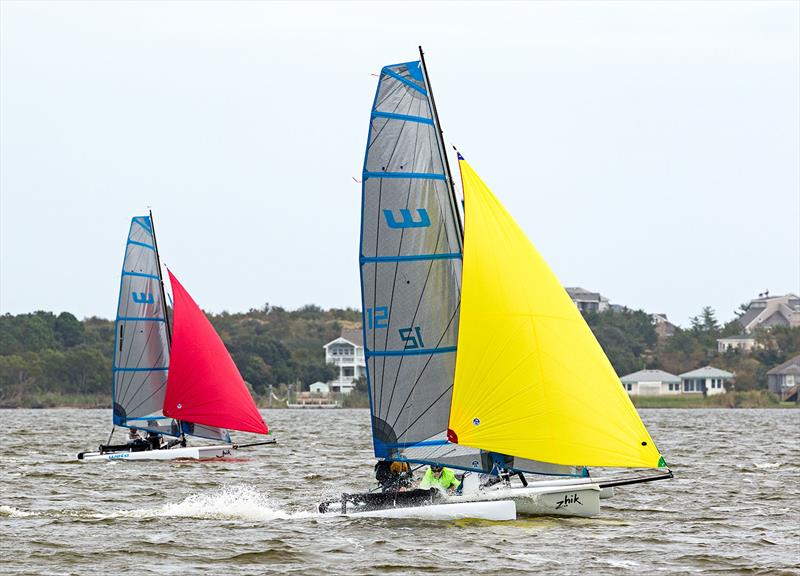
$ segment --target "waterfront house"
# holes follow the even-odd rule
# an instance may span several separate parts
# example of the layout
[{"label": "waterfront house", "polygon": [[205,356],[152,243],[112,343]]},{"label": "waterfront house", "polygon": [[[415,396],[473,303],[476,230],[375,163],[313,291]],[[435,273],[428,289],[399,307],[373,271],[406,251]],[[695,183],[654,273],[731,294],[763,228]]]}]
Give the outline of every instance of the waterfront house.
[{"label": "waterfront house", "polygon": [[660,313],[650,315],[657,335],[659,339],[664,339],[672,336],[674,333],[677,327],[668,320],[666,314]]},{"label": "waterfront house", "polygon": [[788,294],[780,296],[769,296],[768,292],[750,302],[744,314],[738,320],[747,335],[759,328],[766,328],[776,325],[789,326],[793,327],[800,326],[800,297],[794,294]]},{"label": "waterfront house", "polygon": [[609,299],[598,293],[589,291],[580,287],[566,287],[565,289],[572,300],[582,313],[593,312],[601,312],[609,308]]},{"label": "waterfront house", "polygon": [[336,366],[338,370],[338,375],[333,381],[329,382],[330,391],[348,394],[355,388],[355,380],[362,377],[366,377],[366,366],[364,354],[363,337],[362,330],[343,330],[339,337],[323,346],[326,356],[326,363]]},{"label": "waterfront house", "polygon": [[734,374],[711,366],[706,366],[680,375],[682,382],[682,392],[689,394],[701,393],[707,396],[726,393],[725,386],[726,382],[734,377]]},{"label": "waterfront house", "polygon": [[797,355],[786,362],[772,369],[767,372],[767,384],[769,390],[779,396],[781,400],[788,400],[794,398],[798,402],[798,388],[800,388],[800,355]]},{"label": "waterfront house", "polygon": [[673,395],[681,393],[681,378],[662,370],[641,370],[624,376],[620,379],[623,386],[629,395],[651,396],[662,395]]},{"label": "waterfront house", "polygon": [[330,393],[330,388],[328,384],[321,382],[316,382],[310,385],[310,393],[313,395],[319,395],[326,396]]},{"label": "waterfront house", "polygon": [[756,340],[754,336],[749,334],[731,336],[717,339],[718,348],[718,352],[723,353],[729,350],[740,350],[744,352],[750,352],[756,345]]}]

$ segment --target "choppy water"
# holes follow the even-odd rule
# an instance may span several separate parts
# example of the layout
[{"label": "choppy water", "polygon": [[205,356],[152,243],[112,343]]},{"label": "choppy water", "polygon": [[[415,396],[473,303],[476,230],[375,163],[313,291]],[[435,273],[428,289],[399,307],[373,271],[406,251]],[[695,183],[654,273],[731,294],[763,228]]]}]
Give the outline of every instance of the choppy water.
[{"label": "choppy water", "polygon": [[478,573],[615,574],[800,574],[800,412],[793,410],[642,410],[642,417],[677,476],[675,480],[618,489],[615,498],[602,501],[603,513],[598,519],[526,518],[512,522],[462,521],[445,522],[322,517],[313,510],[320,499],[371,486],[373,461],[369,439],[369,414],[367,410],[270,411],[266,418],[280,444],[253,449],[246,459],[204,462],[78,463],[73,454],[105,441],[109,430],[107,410],[0,410],[3,432],[0,453],[0,574],[329,574],[424,573],[458,575]]}]

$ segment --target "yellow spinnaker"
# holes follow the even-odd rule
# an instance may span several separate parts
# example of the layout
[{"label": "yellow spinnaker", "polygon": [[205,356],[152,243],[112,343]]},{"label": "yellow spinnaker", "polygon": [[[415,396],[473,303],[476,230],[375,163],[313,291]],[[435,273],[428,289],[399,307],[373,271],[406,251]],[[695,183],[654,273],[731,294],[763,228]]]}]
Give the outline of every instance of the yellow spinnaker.
[{"label": "yellow spinnaker", "polygon": [[552,271],[504,207],[466,162],[460,159],[465,201],[465,235],[459,339],[449,427],[457,437],[457,443],[494,452],[562,465],[624,467],[654,467],[665,466],[656,447],[598,342]]}]

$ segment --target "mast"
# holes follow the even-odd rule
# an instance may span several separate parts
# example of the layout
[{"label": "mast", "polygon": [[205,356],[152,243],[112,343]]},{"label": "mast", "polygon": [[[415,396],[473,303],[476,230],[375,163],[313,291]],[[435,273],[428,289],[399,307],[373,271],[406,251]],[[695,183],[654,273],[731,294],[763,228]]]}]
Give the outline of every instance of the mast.
[{"label": "mast", "polygon": [[437,132],[437,143],[442,157],[444,161],[452,208],[457,217],[456,218],[460,234],[459,243],[463,246],[463,223],[458,208],[458,204],[454,187],[454,182],[450,168],[447,152],[444,143],[443,133],[436,106],[431,85],[426,66],[423,49],[419,46],[420,59],[422,66],[423,75],[427,86],[428,96],[432,111]]},{"label": "mast", "polygon": [[155,252],[156,257],[161,297],[164,307],[164,315],[166,326],[166,330],[168,346],[171,348],[171,329],[167,307],[167,303],[159,254],[156,237],[153,215],[152,214],[152,210],[149,210],[149,216],[152,229]]},{"label": "mast", "polygon": [[[168,348],[171,350],[172,333],[170,324],[162,271],[156,237],[155,227],[152,212],[152,210],[149,210],[149,216],[152,230],[157,266],[161,296],[161,300],[164,307],[164,315],[166,330]],[[184,438],[183,424],[182,421],[176,418],[175,421],[177,424],[178,430],[180,433],[180,438]]]}]

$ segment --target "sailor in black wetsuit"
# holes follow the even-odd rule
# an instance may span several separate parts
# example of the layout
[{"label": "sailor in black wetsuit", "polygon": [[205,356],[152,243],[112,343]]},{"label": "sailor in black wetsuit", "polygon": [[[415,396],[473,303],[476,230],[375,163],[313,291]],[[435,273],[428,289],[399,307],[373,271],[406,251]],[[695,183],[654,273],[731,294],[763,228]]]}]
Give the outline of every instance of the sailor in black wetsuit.
[{"label": "sailor in black wetsuit", "polygon": [[375,466],[375,472],[376,480],[378,481],[383,492],[392,491],[397,491],[411,487],[414,483],[413,474],[410,470],[408,463],[404,462],[395,462],[383,460],[377,462]]},{"label": "sailor in black wetsuit", "polygon": [[158,450],[162,448],[164,444],[164,441],[161,434],[154,432],[148,432],[146,440],[149,445],[151,450]]},{"label": "sailor in black wetsuit", "polygon": [[131,427],[129,431],[129,434],[127,442],[127,447],[130,451],[134,452],[143,451],[150,449],[149,443],[141,437],[137,428]]}]

